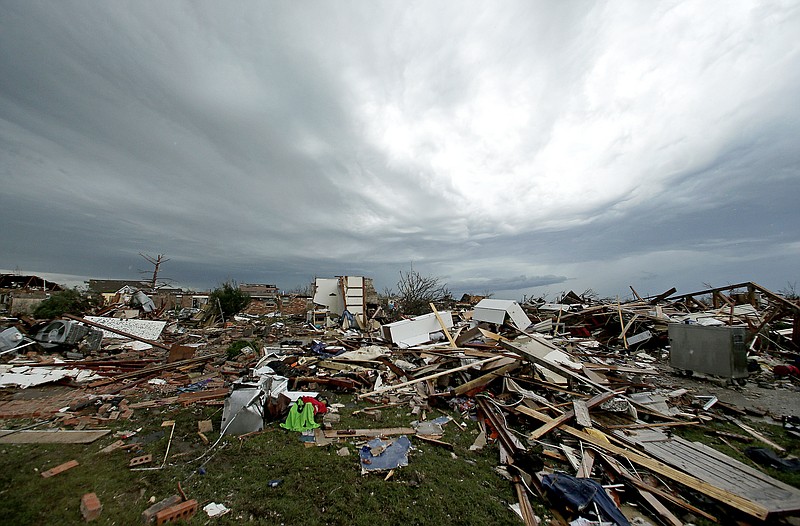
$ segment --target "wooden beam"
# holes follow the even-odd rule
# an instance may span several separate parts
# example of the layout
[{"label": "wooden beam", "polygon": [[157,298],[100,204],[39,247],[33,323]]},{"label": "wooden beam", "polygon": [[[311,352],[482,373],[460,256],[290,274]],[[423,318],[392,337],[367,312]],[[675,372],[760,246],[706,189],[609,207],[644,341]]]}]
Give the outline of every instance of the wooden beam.
[{"label": "wooden beam", "polygon": [[518,500],[523,521],[526,526],[539,526],[539,521],[535,514],[531,504],[528,498],[527,493],[518,475],[514,475],[512,480],[514,485]]},{"label": "wooden beam", "polygon": [[[559,427],[575,417],[575,411],[569,411],[553,419],[547,416],[548,420],[544,425],[531,432],[528,438],[534,440],[543,436],[553,429]],[[618,394],[614,392],[610,392],[608,393],[602,393],[585,402],[588,417],[588,409],[596,406],[612,398]]]},{"label": "wooden beam", "polygon": [[380,388],[370,392],[358,395],[359,399],[367,397],[372,395],[394,390],[398,389],[421,382],[456,372],[468,369],[472,367],[481,365],[504,358],[506,357],[501,355],[485,359],[480,361],[433,374],[398,384],[391,385]]},{"label": "wooden beam", "polygon": [[486,385],[495,379],[503,376],[519,367],[519,362],[515,362],[507,365],[474,379],[459,386],[452,391],[455,396],[459,396],[472,390]]},{"label": "wooden beam", "polygon": [[678,290],[674,287],[673,287],[663,293],[656,296],[650,299],[649,304],[654,305],[674,294]]},{"label": "wooden beam", "polygon": [[445,325],[439,313],[432,301],[429,305],[433,312],[444,333],[449,341],[452,348],[456,348],[458,347],[456,343]]},{"label": "wooden beam", "polygon": [[[754,517],[765,520],[770,510],[759,504],[708,483],[654,459],[612,444],[593,435],[563,424],[560,429],[583,441],[593,444],[598,448],[613,454],[622,456],[634,463],[697,491]],[[520,405],[515,410],[546,423],[554,420],[542,413]]]},{"label": "wooden beam", "polygon": [[605,454],[600,453],[601,458],[611,469],[631,483],[635,487],[667,500],[691,513],[705,518],[713,522],[718,523],[719,521],[716,517],[694,506],[671,493],[665,492],[652,486],[633,476],[615,459]]}]

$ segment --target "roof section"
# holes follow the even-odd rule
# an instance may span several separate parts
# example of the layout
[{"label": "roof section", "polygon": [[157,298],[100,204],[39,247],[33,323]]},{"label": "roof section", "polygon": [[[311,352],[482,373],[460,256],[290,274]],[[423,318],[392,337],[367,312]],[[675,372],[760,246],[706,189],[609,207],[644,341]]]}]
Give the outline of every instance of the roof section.
[{"label": "roof section", "polygon": [[9,289],[36,289],[41,290],[44,288],[49,291],[58,291],[63,290],[61,286],[54,282],[48,281],[38,276],[30,275],[0,274],[0,288]]},{"label": "roof section", "polygon": [[115,293],[127,285],[136,289],[149,288],[149,283],[139,280],[132,280],[90,279],[88,282],[88,287],[89,291],[97,293]]}]

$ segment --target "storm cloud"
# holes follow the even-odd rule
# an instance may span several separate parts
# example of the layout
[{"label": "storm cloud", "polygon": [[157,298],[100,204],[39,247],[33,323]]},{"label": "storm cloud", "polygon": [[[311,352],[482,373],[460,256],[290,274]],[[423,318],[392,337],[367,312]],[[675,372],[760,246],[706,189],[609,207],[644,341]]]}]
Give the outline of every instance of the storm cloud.
[{"label": "storm cloud", "polygon": [[163,271],[182,285],[205,289],[227,278],[295,287],[318,275],[366,274],[381,288],[394,286],[400,268],[443,277],[455,292],[495,291],[515,297],[534,292],[591,288],[605,295],[621,294],[632,284],[642,294],[752,280],[774,289],[799,279],[800,109],[795,102],[800,94],[800,9],[792,2],[419,2],[235,2],[66,2],[4,2],[0,28],[0,208],[3,226],[1,267],[34,273],[127,278],[146,265],[138,253],[165,253],[171,260]]}]

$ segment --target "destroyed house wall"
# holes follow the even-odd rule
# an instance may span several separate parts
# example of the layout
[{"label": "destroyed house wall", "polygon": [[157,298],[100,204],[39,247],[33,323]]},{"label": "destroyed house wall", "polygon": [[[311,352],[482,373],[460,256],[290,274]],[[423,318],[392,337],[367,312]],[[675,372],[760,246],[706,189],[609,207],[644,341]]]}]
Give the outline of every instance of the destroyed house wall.
[{"label": "destroyed house wall", "polygon": [[86,282],[88,287],[89,292],[100,294],[115,294],[122,289],[127,286],[133,289],[140,290],[150,288],[149,283],[139,280],[97,279],[91,279]]},{"label": "destroyed house wall", "polygon": [[56,283],[48,281],[38,276],[30,275],[0,274],[0,290],[8,289],[11,290],[36,290],[59,291],[64,289]]},{"label": "destroyed house wall", "polygon": [[254,300],[275,300],[279,294],[279,290],[275,284],[239,284],[239,290],[246,293]]},{"label": "destroyed house wall", "polygon": [[48,294],[39,291],[29,292],[24,292],[18,291],[11,294],[9,309],[10,312],[14,314],[32,314],[38,305],[48,298]]},{"label": "destroyed house wall", "polygon": [[280,311],[283,316],[300,315],[305,315],[311,306],[311,301],[310,297],[297,295],[281,295],[280,300]]}]

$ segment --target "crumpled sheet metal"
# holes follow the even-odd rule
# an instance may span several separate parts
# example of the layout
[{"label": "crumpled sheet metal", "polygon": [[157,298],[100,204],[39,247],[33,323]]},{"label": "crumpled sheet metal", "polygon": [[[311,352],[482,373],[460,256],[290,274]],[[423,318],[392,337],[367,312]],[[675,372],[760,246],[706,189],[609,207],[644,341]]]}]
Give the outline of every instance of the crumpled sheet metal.
[{"label": "crumpled sheet metal", "polygon": [[222,435],[239,435],[262,430],[264,426],[264,404],[266,400],[266,393],[259,387],[234,389],[225,401],[221,423]]}]

